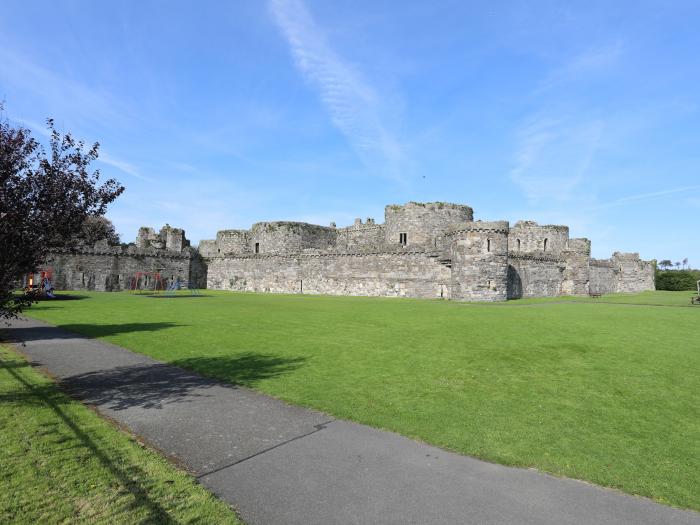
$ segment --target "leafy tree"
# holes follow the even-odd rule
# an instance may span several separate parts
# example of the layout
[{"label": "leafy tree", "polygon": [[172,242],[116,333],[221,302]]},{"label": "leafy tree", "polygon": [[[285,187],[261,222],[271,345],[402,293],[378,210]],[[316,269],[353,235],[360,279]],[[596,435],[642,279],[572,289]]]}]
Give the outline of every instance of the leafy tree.
[{"label": "leafy tree", "polygon": [[684,268],[687,267],[688,263],[688,258],[684,258],[682,262]]},{"label": "leafy tree", "polygon": [[675,264],[677,271],[680,268],[681,264],[680,262],[676,262]]},{"label": "leafy tree", "polygon": [[84,141],[76,141],[70,133],[61,134],[56,130],[52,119],[46,120],[50,135],[48,152],[31,135],[28,129],[11,126],[6,118],[0,118],[0,318],[14,317],[32,302],[30,298],[16,295],[12,292],[22,274],[37,270],[51,249],[69,244],[75,239],[88,217],[103,215],[107,206],[123,192],[124,188],[113,178],[101,183],[99,170],[90,171],[90,164],[98,158],[98,142],[86,149]]},{"label": "leafy tree", "polygon": [[661,261],[658,264],[658,266],[664,269],[668,269],[668,268],[673,266],[673,264],[671,260],[666,259]]},{"label": "leafy tree", "polygon": [[120,243],[120,239],[111,221],[103,216],[96,216],[90,215],[85,219],[80,231],[75,237],[76,242],[92,246],[96,241],[106,240],[111,245],[115,245]]}]

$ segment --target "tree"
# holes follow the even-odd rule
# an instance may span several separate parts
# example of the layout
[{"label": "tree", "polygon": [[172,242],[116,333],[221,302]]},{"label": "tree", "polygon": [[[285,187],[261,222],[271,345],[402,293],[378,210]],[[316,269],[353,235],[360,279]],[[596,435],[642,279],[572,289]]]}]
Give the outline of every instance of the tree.
[{"label": "tree", "polygon": [[111,221],[103,216],[91,216],[86,218],[81,227],[80,232],[76,235],[75,242],[91,246],[97,241],[106,240],[111,245],[115,245],[120,243],[120,239]]},{"label": "tree", "polygon": [[680,262],[676,262],[675,264],[677,271],[680,268],[681,264]]},{"label": "tree", "polygon": [[682,262],[684,268],[687,267],[688,263],[688,258],[684,258]]},{"label": "tree", "polygon": [[663,260],[658,263],[658,266],[664,269],[668,269],[668,268],[673,266],[673,264],[671,260],[665,259],[667,260]]},{"label": "tree", "polygon": [[90,164],[98,158],[99,143],[86,148],[84,141],[77,141],[69,133],[61,134],[55,128],[52,120],[48,119],[47,124],[50,134],[48,154],[27,129],[10,125],[8,119],[0,118],[0,318],[14,317],[32,302],[30,298],[16,295],[12,292],[22,274],[34,271],[42,264],[51,249],[69,244],[78,234],[88,217],[103,215],[108,204],[115,200],[125,189],[112,178],[101,183],[99,170],[90,171]]}]

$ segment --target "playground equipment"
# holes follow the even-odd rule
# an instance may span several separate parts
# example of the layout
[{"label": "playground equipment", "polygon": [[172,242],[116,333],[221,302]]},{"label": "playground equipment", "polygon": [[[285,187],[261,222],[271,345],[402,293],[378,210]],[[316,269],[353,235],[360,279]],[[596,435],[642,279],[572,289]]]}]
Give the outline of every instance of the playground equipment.
[{"label": "playground equipment", "polygon": [[130,281],[129,289],[132,293],[136,293],[140,294],[144,292],[148,292],[157,294],[165,289],[163,278],[161,276],[160,271],[146,272],[136,271]]},{"label": "playground equipment", "polygon": [[37,273],[27,273],[25,280],[25,286],[24,290],[27,295],[38,297],[44,296],[51,299],[56,298],[54,291],[54,287],[52,283],[53,277],[53,269],[49,268]]},{"label": "playground equipment", "polygon": [[698,280],[697,283],[697,295],[692,297],[691,298],[691,304],[698,305],[700,305],[700,280]]},{"label": "playground equipment", "polygon": [[191,283],[188,281],[182,280],[178,277],[171,282],[165,291],[165,295],[170,296],[174,296],[178,290],[182,290],[186,289],[190,291],[190,295],[197,296],[199,295],[199,290],[195,287],[190,286]]}]

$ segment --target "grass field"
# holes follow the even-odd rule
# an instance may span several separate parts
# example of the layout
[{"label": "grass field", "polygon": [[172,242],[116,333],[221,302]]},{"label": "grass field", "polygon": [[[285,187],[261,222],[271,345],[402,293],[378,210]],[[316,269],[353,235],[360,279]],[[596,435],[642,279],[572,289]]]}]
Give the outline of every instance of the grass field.
[{"label": "grass field", "polygon": [[526,300],[497,304],[468,304],[452,302],[397,299],[250,294],[205,291],[205,297],[159,298],[118,293],[77,293],[81,300],[44,302],[31,309],[28,314],[84,334],[102,338],[153,357],[235,383],[245,385],[292,402],[496,462],[531,467],[616,488],[681,507],[700,508],[700,307],[689,306],[689,292],[658,292],[601,298]]},{"label": "grass field", "polygon": [[0,523],[17,524],[52,523],[126,524],[147,523],[239,523],[234,513],[222,502],[216,499],[186,474],[172,466],[158,454],[147,449],[79,403],[71,400],[61,393],[53,382],[31,368],[27,362],[6,347],[0,346],[0,497]]}]

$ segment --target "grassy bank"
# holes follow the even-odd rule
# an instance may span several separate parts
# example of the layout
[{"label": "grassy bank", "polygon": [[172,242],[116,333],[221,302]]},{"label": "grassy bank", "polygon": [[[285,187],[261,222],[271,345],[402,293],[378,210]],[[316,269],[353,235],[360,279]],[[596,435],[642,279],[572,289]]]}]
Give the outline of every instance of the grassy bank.
[{"label": "grassy bank", "polygon": [[700,307],[690,307],[688,292],[660,292],[589,299],[518,300],[504,304],[468,304],[439,301],[368,298],[221,293],[207,291],[203,297],[159,298],[118,293],[75,293],[81,300],[45,302],[29,310],[31,315],[84,334],[105,339],[134,350],[233,383],[249,386],[286,400],[496,462],[533,467],[559,475],[583,479],[682,507],[700,508]]},{"label": "grassy bank", "polygon": [[52,381],[36,371],[24,360],[7,347],[0,346],[0,477],[0,523],[32,524],[37,523],[143,524],[158,523],[240,523],[231,509],[198,485],[192,477],[174,467],[156,453],[143,447],[132,438],[102,419],[85,406],[68,398],[60,392]]}]

